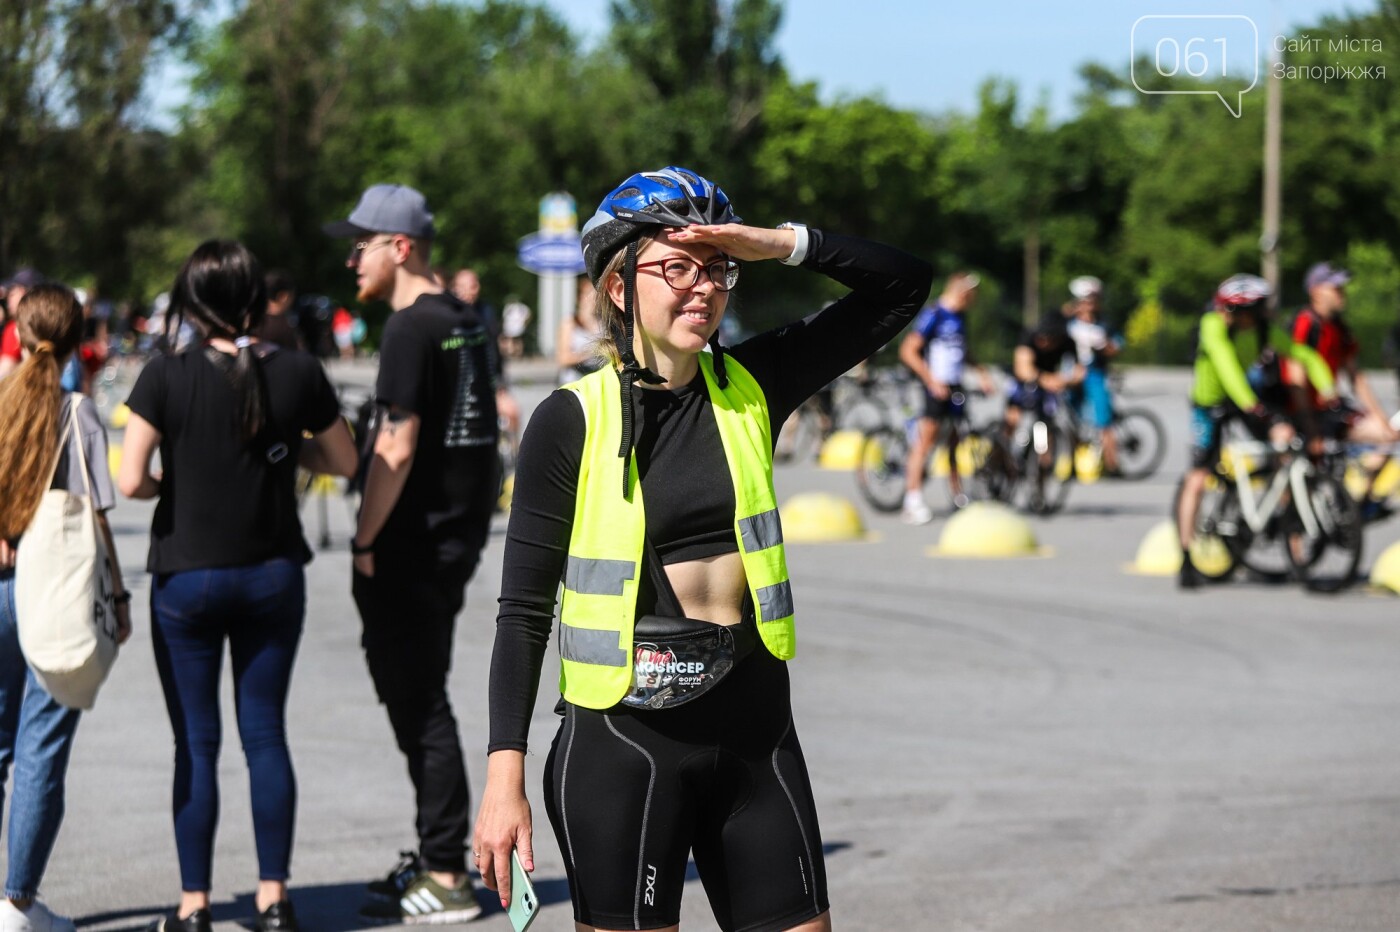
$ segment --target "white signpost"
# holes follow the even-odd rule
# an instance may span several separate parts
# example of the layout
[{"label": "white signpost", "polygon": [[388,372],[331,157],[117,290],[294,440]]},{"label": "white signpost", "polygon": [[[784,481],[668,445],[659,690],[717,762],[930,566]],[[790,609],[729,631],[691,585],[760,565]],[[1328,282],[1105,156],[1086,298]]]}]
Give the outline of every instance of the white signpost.
[{"label": "white signpost", "polygon": [[574,315],[577,296],[575,278],[585,270],[577,223],[576,201],[566,191],[546,194],[540,201],[538,231],[520,239],[518,246],[518,265],[539,276],[538,326],[537,339],[541,353],[547,357],[554,355],[556,334],[564,315]]}]

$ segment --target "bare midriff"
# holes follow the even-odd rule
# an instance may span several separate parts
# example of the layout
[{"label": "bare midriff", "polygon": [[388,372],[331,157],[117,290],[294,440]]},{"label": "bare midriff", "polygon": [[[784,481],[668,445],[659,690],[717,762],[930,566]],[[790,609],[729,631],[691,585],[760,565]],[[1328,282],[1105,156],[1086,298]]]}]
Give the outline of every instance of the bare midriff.
[{"label": "bare midriff", "polygon": [[665,566],[668,578],[679,601],[684,617],[727,625],[739,623],[747,583],[741,557],[735,552]]}]

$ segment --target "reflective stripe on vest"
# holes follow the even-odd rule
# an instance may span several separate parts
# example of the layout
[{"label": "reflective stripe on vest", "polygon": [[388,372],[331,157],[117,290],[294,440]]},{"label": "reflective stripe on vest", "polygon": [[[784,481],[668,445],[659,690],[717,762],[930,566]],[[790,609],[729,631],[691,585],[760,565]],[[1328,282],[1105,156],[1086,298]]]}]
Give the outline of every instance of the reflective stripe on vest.
[{"label": "reflective stripe on vest", "polygon": [[[645,537],[645,515],[642,485],[636,474],[635,457],[630,457],[632,499],[622,498],[620,389],[616,372],[610,366],[565,386],[578,397],[585,416],[586,429],[561,607],[561,691],[568,702],[594,709],[608,708],[617,703],[631,686],[634,617]],[[771,419],[758,381],[731,357],[725,359],[729,385],[721,391],[715,383],[712,356],[702,352],[699,358],[728,465],[736,503],[734,527],[762,641],[770,652],[784,661],[795,654],[794,614],[781,528],[772,481]]]},{"label": "reflective stripe on vest", "polygon": [[591,559],[570,555],[567,560],[564,585],[568,589],[583,594],[606,595],[621,595],[626,582],[635,578],[637,567],[627,560]]}]

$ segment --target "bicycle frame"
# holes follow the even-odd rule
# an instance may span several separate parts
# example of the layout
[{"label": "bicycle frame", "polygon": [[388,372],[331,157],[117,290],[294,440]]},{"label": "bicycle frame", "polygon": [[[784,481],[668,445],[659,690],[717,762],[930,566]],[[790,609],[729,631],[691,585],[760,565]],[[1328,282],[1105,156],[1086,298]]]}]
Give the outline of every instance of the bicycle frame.
[{"label": "bicycle frame", "polygon": [[1271,444],[1236,442],[1227,446],[1231,454],[1233,478],[1245,523],[1254,534],[1262,531],[1283,500],[1285,494],[1291,491],[1293,504],[1308,536],[1315,537],[1320,534],[1320,527],[1312,508],[1307,489],[1306,480],[1312,473],[1312,466],[1306,456],[1296,455],[1285,467],[1276,469],[1262,494],[1256,498],[1251,473],[1244,461],[1248,455],[1276,456],[1279,452]]}]

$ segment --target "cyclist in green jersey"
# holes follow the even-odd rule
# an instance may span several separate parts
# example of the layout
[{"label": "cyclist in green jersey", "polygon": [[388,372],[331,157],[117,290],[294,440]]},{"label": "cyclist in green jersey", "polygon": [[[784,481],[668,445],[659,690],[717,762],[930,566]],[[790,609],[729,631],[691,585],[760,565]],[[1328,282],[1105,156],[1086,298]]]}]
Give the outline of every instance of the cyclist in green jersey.
[{"label": "cyclist in green jersey", "polygon": [[1215,295],[1214,306],[1200,320],[1192,390],[1192,440],[1191,461],[1179,497],[1176,516],[1183,555],[1179,580],[1181,588],[1197,588],[1204,579],[1192,562],[1190,554],[1198,508],[1209,475],[1219,458],[1224,422],[1240,417],[1252,431],[1279,445],[1290,443],[1295,434],[1294,427],[1266,402],[1279,402],[1278,394],[1302,387],[1285,385],[1277,363],[1280,356],[1299,362],[1315,391],[1330,404],[1337,399],[1331,372],[1322,356],[1308,346],[1294,342],[1287,332],[1271,323],[1267,306],[1273,288],[1262,278],[1241,273],[1222,282]]}]

